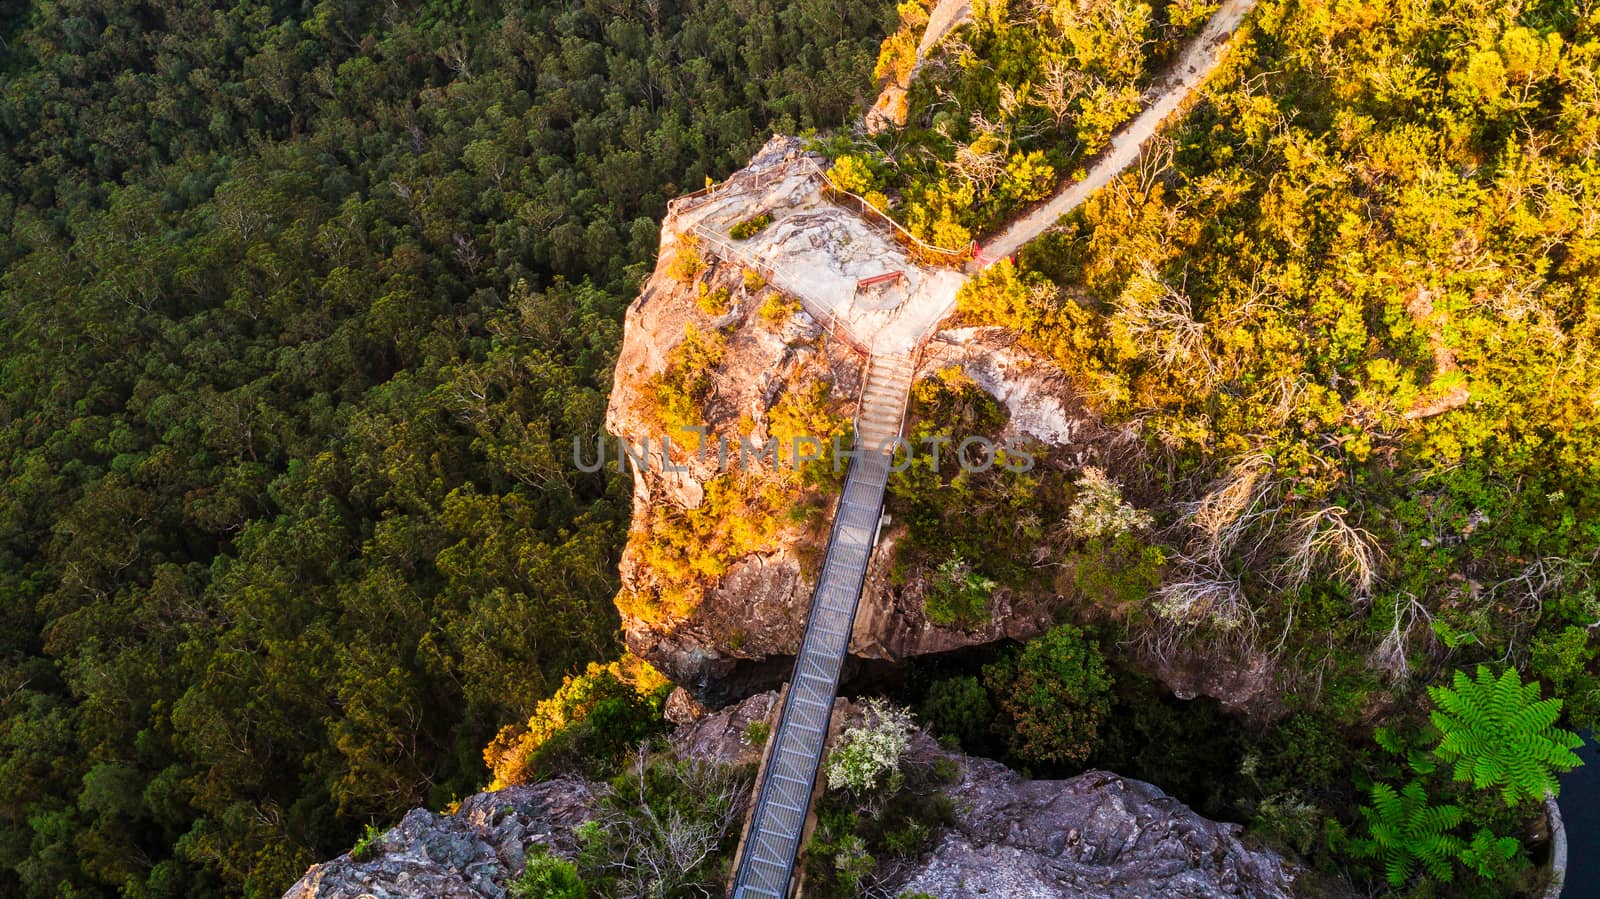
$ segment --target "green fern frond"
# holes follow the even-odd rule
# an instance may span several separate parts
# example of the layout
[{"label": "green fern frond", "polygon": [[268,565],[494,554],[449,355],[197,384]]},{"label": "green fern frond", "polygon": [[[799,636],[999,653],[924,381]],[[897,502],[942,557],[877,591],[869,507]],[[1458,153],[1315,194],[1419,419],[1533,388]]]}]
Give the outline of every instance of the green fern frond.
[{"label": "green fern frond", "polygon": [[1571,751],[1583,745],[1581,737],[1557,726],[1562,706],[1560,699],[1541,699],[1538,681],[1522,682],[1516,668],[1508,668],[1496,678],[1487,666],[1479,665],[1473,678],[1458,670],[1453,674],[1451,687],[1430,687],[1429,694],[1436,706],[1429,718],[1441,735],[1432,753],[1439,761],[1453,766],[1452,777],[1481,789],[1497,788],[1507,805],[1539,799],[1559,788],[1553,773],[1576,768],[1582,761]]},{"label": "green fern frond", "polygon": [[1497,872],[1515,857],[1521,844],[1513,837],[1499,837],[1486,828],[1480,828],[1471,840],[1470,844],[1464,845],[1459,854],[1459,859],[1470,869],[1486,878],[1495,876]]},{"label": "green fern frond", "polygon": [[1381,859],[1387,880],[1395,887],[1403,885],[1419,864],[1438,880],[1449,880],[1453,875],[1453,860],[1466,844],[1458,837],[1447,832],[1463,821],[1464,812],[1454,805],[1431,806],[1421,781],[1412,781],[1398,791],[1388,784],[1376,783],[1370,789],[1371,805],[1361,806],[1360,811],[1368,826],[1368,837],[1351,841],[1351,852],[1355,857]]}]

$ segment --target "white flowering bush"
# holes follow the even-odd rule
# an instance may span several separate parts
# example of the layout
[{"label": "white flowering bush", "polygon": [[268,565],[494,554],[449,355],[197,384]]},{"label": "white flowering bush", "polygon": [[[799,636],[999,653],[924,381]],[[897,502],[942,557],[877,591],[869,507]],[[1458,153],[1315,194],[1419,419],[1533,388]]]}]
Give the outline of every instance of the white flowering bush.
[{"label": "white flowering bush", "polygon": [[1115,536],[1134,530],[1149,527],[1154,519],[1148,514],[1123,501],[1120,486],[1098,468],[1086,467],[1076,483],[1078,492],[1068,511],[1068,526],[1072,534],[1081,538]]},{"label": "white flowering bush", "polygon": [[866,714],[861,724],[846,729],[829,754],[827,772],[829,788],[846,789],[858,794],[869,793],[887,782],[894,790],[901,778],[899,767],[901,755],[908,746],[915,727],[909,710],[895,706],[878,699],[868,700]]}]

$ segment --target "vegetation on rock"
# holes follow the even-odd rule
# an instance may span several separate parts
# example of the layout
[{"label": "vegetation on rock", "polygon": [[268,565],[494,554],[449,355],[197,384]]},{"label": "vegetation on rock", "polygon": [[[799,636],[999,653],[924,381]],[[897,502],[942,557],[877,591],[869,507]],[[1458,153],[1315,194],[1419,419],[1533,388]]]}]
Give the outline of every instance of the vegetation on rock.
[{"label": "vegetation on rock", "polygon": [[583,674],[566,678],[562,686],[550,697],[539,702],[527,723],[504,726],[483,754],[493,778],[490,789],[528,782],[573,766],[593,776],[602,776],[629,750],[664,727],[660,713],[672,685],[644,661],[627,654],[622,660],[604,664],[590,663]]},{"label": "vegetation on rock", "polygon": [[[1152,527],[1062,546],[1072,579],[1059,584],[1138,661],[1172,670],[1201,663],[1266,672],[1292,721],[1317,722],[1326,787],[1296,788],[1263,771],[1311,754],[1302,737],[1263,726],[1266,745],[1240,780],[1258,827],[1299,846],[1324,869],[1389,880],[1392,868],[1365,869],[1331,833],[1366,827],[1360,796],[1382,781],[1400,798],[1403,775],[1481,827],[1453,830],[1448,863],[1403,866],[1403,888],[1466,895],[1527,889],[1531,844],[1520,839],[1577,742],[1569,733],[1596,723],[1596,504],[1594,409],[1582,385],[1595,381],[1596,269],[1594,148],[1600,131],[1591,101],[1600,60],[1600,19],[1561,3],[1502,6],[1446,2],[1422,11],[1361,2],[1333,7],[1267,2],[1253,15],[1249,38],[1181,122],[1147,148],[1135,166],[1010,262],[989,266],[958,297],[965,324],[1002,326],[1068,373],[1101,421],[1136,432],[1140,449],[1117,479],[1135,491]],[[1372,720],[1418,734],[1436,724],[1445,770],[1397,772],[1372,740]],[[1489,664],[1517,688],[1481,686],[1469,671]],[[1503,715],[1468,696],[1497,689]],[[1075,566],[1092,545],[1110,565]],[[992,122],[1006,100],[998,95],[981,111]],[[1024,82],[991,75],[1015,93]],[[1427,688],[1437,708],[1414,701]]]},{"label": "vegetation on rock", "polygon": [[507,891],[512,899],[584,899],[588,894],[575,866],[569,862],[536,849],[530,850],[524,871]]},{"label": "vegetation on rock", "polygon": [[828,788],[835,790],[849,790],[862,795],[881,789],[895,793],[904,778],[899,761],[915,729],[909,711],[873,699],[868,701],[861,723],[845,729],[829,749],[827,761]]},{"label": "vegetation on rock", "polygon": [[[1104,149],[1115,128],[1139,112],[1140,93],[1179,47],[1183,37],[1202,26],[1214,3],[1112,0],[1089,4],[973,3],[973,17],[936,47],[909,89],[905,128],[887,130],[871,143],[854,144],[841,140],[829,145],[835,184],[889,209],[887,195],[896,198],[892,213],[917,236],[941,247],[960,249],[1022,207],[1047,196],[1065,175]],[[928,16],[927,4],[911,1],[899,5],[900,28],[881,46],[876,77],[905,84]]]},{"label": "vegetation on rock", "polygon": [[621,772],[614,776],[601,794],[599,812],[578,832],[582,843],[577,868],[590,895],[630,899],[650,899],[706,896],[722,889],[748,805],[752,779],[750,770],[641,750],[631,756]]},{"label": "vegetation on rock", "polygon": [[773,220],[771,213],[762,213],[737,223],[730,230],[730,236],[736,240],[745,240],[764,230]]}]

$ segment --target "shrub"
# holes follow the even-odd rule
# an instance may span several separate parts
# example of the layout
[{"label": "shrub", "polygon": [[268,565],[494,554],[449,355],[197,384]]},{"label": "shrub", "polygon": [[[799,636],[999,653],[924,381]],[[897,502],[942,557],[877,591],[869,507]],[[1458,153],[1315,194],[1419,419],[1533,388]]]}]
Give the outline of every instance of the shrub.
[{"label": "shrub", "polygon": [[726,314],[731,307],[731,295],[728,289],[723,287],[712,289],[702,282],[697,287],[697,295],[696,300],[698,308],[708,316],[720,316]]},{"label": "shrub", "polygon": [[[705,334],[691,323],[686,327],[684,339],[669,352],[665,370],[656,379],[655,393],[658,405],[658,414],[664,427],[670,431],[687,426],[698,425],[703,419],[702,408],[711,385],[712,374],[720,363],[725,350],[725,340],[720,333]],[[695,442],[694,434],[685,434],[687,440]],[[688,448],[697,452],[698,444]]]},{"label": "shrub", "polygon": [[[921,581],[925,614],[933,626],[972,629],[989,621],[989,603],[1001,586],[1016,596],[1036,596],[1052,587],[1054,568],[1039,564],[1048,558],[1052,529],[1047,524],[1065,516],[1067,494],[1063,477],[1054,465],[1026,467],[1048,451],[1035,444],[1008,443],[1002,435],[1008,416],[1005,408],[955,366],[917,381],[912,389],[910,444],[917,448],[904,469],[890,475],[887,509],[907,530],[896,544],[891,575],[895,582]],[[970,436],[989,439],[997,446],[991,461],[985,450],[965,443]],[[964,469],[958,457],[968,463],[992,462],[988,470]]]},{"label": "shrub", "polygon": [[1068,511],[1068,523],[1070,531],[1079,538],[1114,537],[1131,531],[1150,527],[1152,516],[1123,501],[1120,486],[1098,468],[1086,466],[1076,484],[1078,493]]},{"label": "shrub", "polygon": [[845,730],[829,753],[827,770],[829,787],[834,790],[847,789],[857,794],[873,793],[882,783],[892,793],[898,789],[902,780],[899,765],[901,755],[908,746],[915,729],[909,711],[889,704],[879,699],[868,701],[866,714],[862,723]]},{"label": "shrub", "polygon": [[773,324],[781,324],[801,308],[800,304],[777,291],[771,291],[766,296],[759,310],[761,316],[763,320]]},{"label": "shrub", "polygon": [[591,892],[610,897],[680,897],[712,895],[723,873],[722,863],[734,850],[751,792],[748,769],[639,753],[631,756],[620,773],[599,790],[595,817],[579,829],[580,847],[578,870]]},{"label": "shrub", "polygon": [[992,592],[997,585],[995,581],[974,570],[966,560],[957,555],[953,555],[939,566],[931,580],[925,603],[925,610],[930,622],[941,627],[969,628],[988,621],[988,603]]},{"label": "shrub", "polygon": [[730,229],[730,236],[736,240],[745,240],[759,233],[771,224],[773,218],[770,213],[762,213],[738,223]]},{"label": "shrub", "polygon": [[656,504],[647,518],[630,534],[628,550],[654,578],[653,591],[619,594],[618,607],[625,614],[653,621],[690,614],[708,583],[720,578],[737,561],[748,554],[769,550],[791,512],[803,508],[799,488],[787,479],[761,478],[732,471],[707,482],[701,506],[688,510],[669,503]]},{"label": "shrub", "polygon": [[1096,644],[1085,639],[1082,630],[1064,623],[984,669],[984,678],[1010,723],[1008,738],[1012,752],[1026,761],[1071,764],[1082,762],[1094,748],[1100,726],[1110,706],[1109,695],[1112,682]]},{"label": "shrub", "polygon": [[668,275],[675,280],[684,284],[692,283],[706,268],[707,264],[702,254],[699,239],[692,234],[684,234],[679,237],[673,258],[667,267]]},{"label": "shrub", "polygon": [[902,85],[907,85],[916,61],[916,53],[919,37],[913,30],[903,28],[884,40],[874,70],[874,79],[880,82],[889,81]]},{"label": "shrub", "polygon": [[987,691],[977,677],[961,676],[936,681],[930,686],[919,713],[921,719],[933,733],[942,737],[952,737],[964,748],[971,749],[978,745],[992,722],[994,711]]},{"label": "shrub", "polygon": [[863,195],[878,188],[878,179],[869,160],[862,156],[844,155],[837,158],[828,173],[829,180],[839,189],[858,195]]},{"label": "shrub", "polygon": [[865,840],[859,836],[851,834],[841,838],[834,850],[834,864],[840,886],[849,894],[859,894],[861,884],[872,872],[876,866],[876,859],[868,852]]},{"label": "shrub", "polygon": [[751,720],[745,728],[742,739],[746,745],[757,748],[764,747],[770,736],[771,726],[766,720]]},{"label": "shrub", "polygon": [[778,441],[779,452],[796,463],[797,439],[803,447],[809,437],[819,442],[821,451],[820,457],[794,469],[806,484],[821,484],[833,476],[833,440],[846,434],[849,426],[846,420],[834,410],[832,403],[833,396],[830,382],[818,379],[807,388],[787,391],[769,411],[769,436]]},{"label": "shrub", "polygon": [[558,857],[552,856],[541,846],[528,855],[523,874],[510,886],[509,895],[514,899],[584,899],[587,893],[574,864]]}]

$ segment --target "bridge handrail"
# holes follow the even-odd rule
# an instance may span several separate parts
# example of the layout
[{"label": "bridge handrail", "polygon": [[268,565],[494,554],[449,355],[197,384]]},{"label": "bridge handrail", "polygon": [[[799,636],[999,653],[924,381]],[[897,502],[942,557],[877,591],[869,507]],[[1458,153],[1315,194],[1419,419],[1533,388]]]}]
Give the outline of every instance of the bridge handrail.
[{"label": "bridge handrail", "polygon": [[[827,582],[827,557],[825,553],[822,572],[818,577],[801,642],[796,654],[792,685],[809,655],[828,659],[831,668],[835,661],[842,668],[858,607],[861,585],[865,579],[867,563],[863,563],[852,586],[858,597],[857,604],[853,604],[845,626],[845,647],[836,657],[815,644],[822,639],[818,620],[825,612],[823,590]],[[851,481],[861,460],[853,458],[842,489],[837,500],[827,545],[830,551],[837,545],[845,519],[842,511]],[[769,737],[772,746],[777,749],[790,732],[792,719],[791,708],[798,700],[796,691],[791,688],[783,699],[777,726]],[[762,822],[760,812],[769,803],[774,786],[772,778],[764,777],[757,788],[747,840],[754,839]],[[820,773],[820,758],[825,746],[819,746],[816,753],[819,765],[810,771],[808,796],[815,791],[816,782]],[[734,873],[734,884],[738,884],[749,860],[742,850],[741,857]],[[794,859],[788,861],[789,872],[786,882],[792,884]],[[839,677],[835,674],[835,695]]]}]

